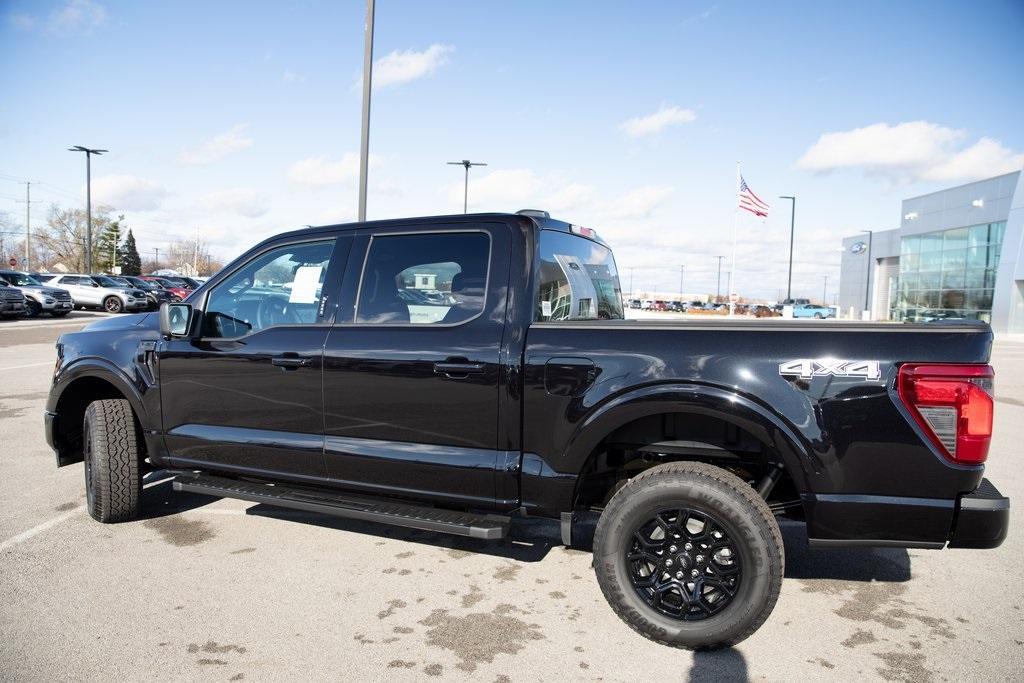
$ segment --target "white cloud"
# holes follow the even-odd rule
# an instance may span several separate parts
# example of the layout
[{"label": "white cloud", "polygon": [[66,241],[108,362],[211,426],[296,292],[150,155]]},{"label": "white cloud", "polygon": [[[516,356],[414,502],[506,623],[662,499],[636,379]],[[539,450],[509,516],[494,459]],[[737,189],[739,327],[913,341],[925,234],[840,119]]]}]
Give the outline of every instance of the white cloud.
[{"label": "white cloud", "polygon": [[621,123],[619,127],[626,135],[636,138],[656,134],[671,126],[693,122],[697,117],[696,113],[689,109],[683,109],[677,106],[662,106],[658,111],[646,116],[631,118]]},{"label": "white cloud", "polygon": [[50,15],[46,26],[51,32],[62,35],[79,34],[87,34],[106,23],[107,17],[107,12],[104,6],[91,0],[69,0],[66,4],[54,10]]},{"label": "white cloud", "polygon": [[10,24],[19,30],[30,31],[36,27],[36,19],[28,13],[11,13],[8,17]]},{"label": "white cloud", "polygon": [[208,165],[220,160],[231,154],[252,147],[255,140],[245,135],[247,126],[243,124],[237,124],[227,131],[208,140],[203,142],[194,148],[181,151],[178,156],[178,163],[186,165]]},{"label": "white cloud", "polygon": [[560,188],[543,200],[542,208],[553,212],[560,211],[569,211],[587,203],[593,196],[594,190],[592,186],[574,182]]},{"label": "white cloud", "polygon": [[302,83],[306,82],[307,78],[305,75],[294,72],[290,70],[286,70],[283,74],[282,78],[284,82],[289,83]]},{"label": "white cloud", "polygon": [[[508,211],[523,208],[520,204],[535,199],[537,194],[542,187],[542,182],[533,171],[525,169],[498,170],[476,177],[471,173],[468,192],[470,206],[498,211]],[[464,182],[461,180],[450,185],[448,191],[449,201],[461,207],[463,200]]]},{"label": "white cloud", "polygon": [[[413,49],[403,50],[396,50],[375,61],[372,79],[374,88],[383,88],[408,82],[431,75],[448,62],[448,57],[455,49],[453,45],[433,44],[423,51],[417,51]],[[352,87],[357,90],[362,87],[361,76]]]},{"label": "white cloud", "polygon": [[201,200],[202,204],[210,211],[236,214],[248,218],[255,218],[263,215],[268,211],[263,195],[250,188],[230,188],[206,194]]},{"label": "white cloud", "polygon": [[675,190],[669,186],[641,186],[610,202],[606,209],[606,214],[613,218],[640,218],[648,216],[659,206],[667,200]]},{"label": "white cloud", "polygon": [[[287,174],[289,183],[311,187],[321,187],[342,184],[357,179],[359,174],[359,164],[360,158],[358,153],[347,152],[339,160],[332,160],[324,156],[307,158],[293,163],[289,169]],[[370,154],[369,165],[371,169],[379,167],[381,162],[380,157]]]},{"label": "white cloud", "polygon": [[983,138],[965,148],[958,148],[967,131],[950,128],[926,121],[913,121],[892,125],[880,123],[850,130],[822,134],[797,162],[799,168],[819,172],[859,168],[869,175],[876,175],[899,181],[928,180],[971,180],[1020,169],[1024,164],[1024,154],[1016,153],[990,138]]},{"label": "white cloud", "polygon": [[161,202],[168,194],[165,188],[157,182],[132,175],[109,175],[93,179],[92,184],[92,195],[95,203],[109,206],[116,211],[149,211],[159,208]]}]

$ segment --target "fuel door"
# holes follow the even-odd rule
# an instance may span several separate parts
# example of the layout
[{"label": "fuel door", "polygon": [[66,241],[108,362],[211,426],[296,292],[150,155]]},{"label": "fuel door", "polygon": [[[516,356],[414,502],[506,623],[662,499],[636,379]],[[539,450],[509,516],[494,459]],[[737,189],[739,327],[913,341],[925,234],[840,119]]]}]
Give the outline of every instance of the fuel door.
[{"label": "fuel door", "polygon": [[576,357],[556,357],[548,360],[545,365],[544,380],[545,390],[549,395],[558,396],[578,396],[583,394],[587,391],[597,378],[599,371],[591,359]]}]

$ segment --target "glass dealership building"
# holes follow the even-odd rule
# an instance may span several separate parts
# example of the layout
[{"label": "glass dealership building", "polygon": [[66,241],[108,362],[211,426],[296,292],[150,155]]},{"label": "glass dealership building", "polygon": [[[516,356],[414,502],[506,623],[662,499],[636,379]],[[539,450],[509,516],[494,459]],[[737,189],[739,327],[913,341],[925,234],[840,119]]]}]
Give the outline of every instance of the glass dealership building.
[{"label": "glass dealership building", "polygon": [[852,310],[859,318],[866,310],[874,320],[921,321],[964,317],[989,321],[996,332],[1024,333],[1024,173],[1015,172],[902,201],[900,228],[889,230],[864,232],[843,239],[839,301],[844,316]]}]

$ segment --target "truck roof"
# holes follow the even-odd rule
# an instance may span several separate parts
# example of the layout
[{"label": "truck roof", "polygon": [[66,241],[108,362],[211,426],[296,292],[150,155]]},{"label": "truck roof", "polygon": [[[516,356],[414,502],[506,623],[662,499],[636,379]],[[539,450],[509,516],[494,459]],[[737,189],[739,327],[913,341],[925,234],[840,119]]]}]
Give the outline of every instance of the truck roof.
[{"label": "truck roof", "polygon": [[377,228],[398,225],[425,225],[488,221],[523,221],[537,229],[555,230],[576,235],[607,246],[596,232],[568,222],[552,218],[546,211],[536,210],[524,210],[514,213],[505,213],[497,212],[413,217],[313,226],[277,234],[263,241],[275,240],[279,238],[307,234]]}]

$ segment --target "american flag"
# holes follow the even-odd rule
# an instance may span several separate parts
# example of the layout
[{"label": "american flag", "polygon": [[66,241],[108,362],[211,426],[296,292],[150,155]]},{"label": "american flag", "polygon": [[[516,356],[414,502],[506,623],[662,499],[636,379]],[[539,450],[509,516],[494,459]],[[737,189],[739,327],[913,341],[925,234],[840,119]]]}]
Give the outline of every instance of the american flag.
[{"label": "american flag", "polygon": [[753,193],[741,175],[740,180],[738,198],[739,203],[737,207],[748,211],[760,217],[767,217],[767,213],[769,205],[764,202]]}]

